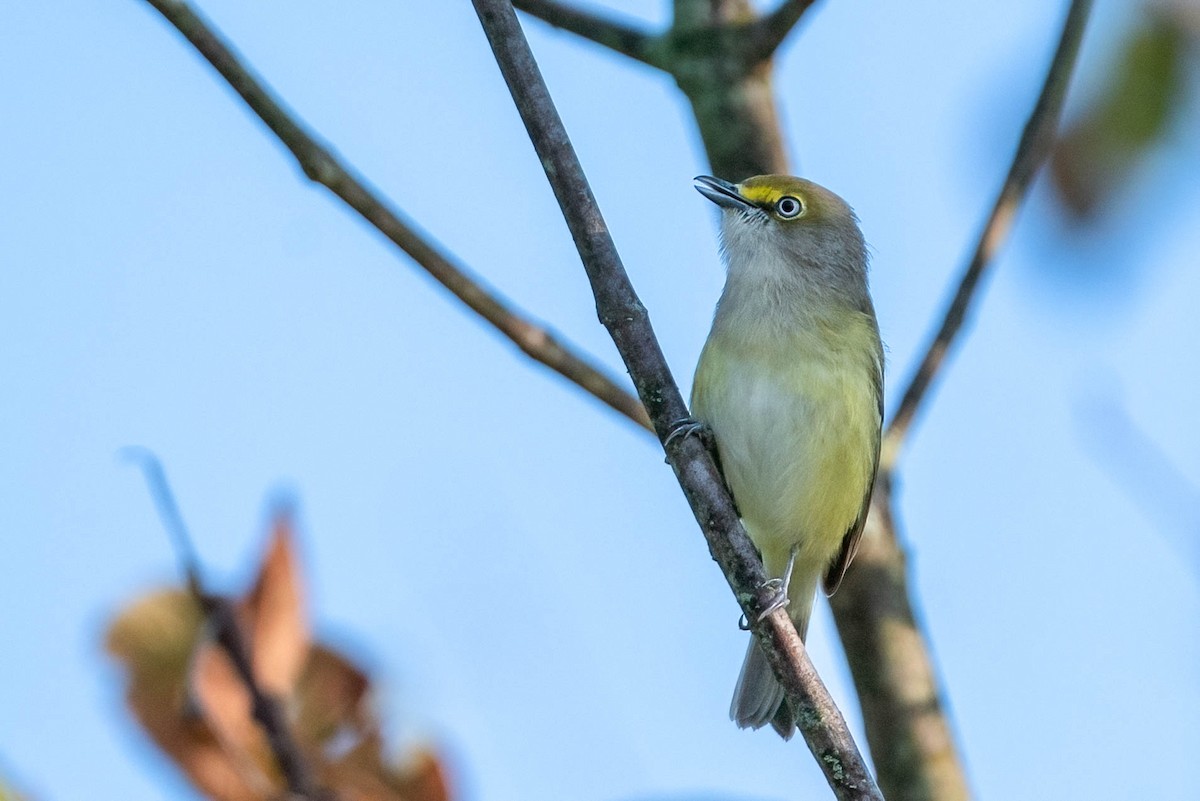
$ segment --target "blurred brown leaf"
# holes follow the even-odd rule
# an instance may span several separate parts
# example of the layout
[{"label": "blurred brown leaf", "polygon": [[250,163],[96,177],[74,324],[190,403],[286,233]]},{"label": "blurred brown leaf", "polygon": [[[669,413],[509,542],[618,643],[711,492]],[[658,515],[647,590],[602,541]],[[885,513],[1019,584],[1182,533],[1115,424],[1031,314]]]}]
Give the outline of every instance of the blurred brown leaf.
[{"label": "blurred brown leaf", "polygon": [[198,717],[203,719],[213,736],[229,754],[241,757],[241,769],[248,781],[257,784],[270,783],[266,776],[272,769],[268,762],[253,764],[248,757],[263,750],[264,736],[252,715],[252,698],[226,652],[213,640],[210,628],[206,626],[198,632],[185,686],[190,707]]},{"label": "blurred brown leaf", "polygon": [[348,660],[330,649],[317,645],[312,649],[299,682],[295,725],[300,736],[314,742],[335,742],[344,731],[356,733],[375,730],[376,725],[366,701],[370,685],[368,677]]},{"label": "blurred brown leaf", "polygon": [[198,604],[188,591],[165,589],[140,598],[118,616],[109,629],[106,640],[107,649],[123,664],[128,673],[127,702],[135,717],[158,746],[171,757],[202,793],[216,799],[231,801],[252,801],[261,797],[261,781],[248,774],[241,761],[232,758],[209,724],[199,713],[191,701],[188,684],[193,651],[202,638],[203,617]]},{"label": "blurred brown leaf", "polygon": [[1143,18],[1127,35],[1118,61],[1112,67],[1105,87],[1078,121],[1061,136],[1052,155],[1051,167],[1054,184],[1065,207],[1079,219],[1090,217],[1128,181],[1142,156],[1163,140],[1175,110],[1183,103],[1186,47],[1196,30],[1182,9],[1165,4],[1148,7]]},{"label": "blurred brown leaf", "polygon": [[291,693],[307,658],[310,642],[310,635],[294,542],[293,522],[290,510],[281,510],[274,518],[272,538],[257,580],[242,608],[245,630],[252,645],[253,663],[256,677],[263,688],[276,695],[285,696]]},{"label": "blurred brown leaf", "polygon": [[[238,620],[249,645],[256,680],[263,691],[285,699],[291,695],[297,678],[309,656],[309,628],[303,605],[303,594],[293,540],[293,526],[290,512],[282,509],[274,518],[270,541],[254,584],[248,595],[234,606]],[[197,641],[192,664],[190,688],[193,698],[217,737],[234,754],[259,754],[265,747],[264,735],[252,715],[252,698],[225,650],[210,636]],[[271,772],[271,765],[268,761],[248,770]]]},{"label": "blurred brown leaf", "polygon": [[421,751],[409,759],[409,763],[398,777],[400,790],[403,796],[414,801],[449,801],[448,784],[443,763],[431,751]]},{"label": "blurred brown leaf", "polygon": [[[330,789],[339,801],[450,801],[445,768],[433,751],[418,750],[400,761],[388,754],[372,702],[370,677],[347,657],[327,646],[311,643],[304,603],[304,587],[295,550],[292,517],[282,512],[273,521],[271,538],[252,589],[234,605],[253,657],[254,670],[263,689],[284,700],[294,735],[323,787]],[[134,716],[158,746],[178,765],[203,795],[221,801],[272,801],[280,796],[284,786],[267,739],[252,716],[250,694],[239,679],[226,653],[214,642],[197,601],[185,590],[169,589],[143,596],[117,615],[107,632],[106,647],[127,671],[127,701]]]}]

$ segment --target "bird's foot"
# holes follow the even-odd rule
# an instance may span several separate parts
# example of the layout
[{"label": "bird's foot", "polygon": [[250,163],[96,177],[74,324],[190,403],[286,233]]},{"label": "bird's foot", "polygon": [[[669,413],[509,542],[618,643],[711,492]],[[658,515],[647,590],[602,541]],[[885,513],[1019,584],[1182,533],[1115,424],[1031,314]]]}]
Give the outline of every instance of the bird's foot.
[{"label": "bird's foot", "polygon": [[[778,609],[786,607],[789,603],[789,587],[799,547],[793,545],[785,572],[783,576],[766,580],[757,588],[758,592],[757,596],[761,610],[757,617],[759,623]],[[748,622],[743,614],[739,621],[739,629],[748,630]]]},{"label": "bird's foot", "polygon": [[759,588],[760,597],[765,597],[762,610],[757,617],[760,622],[778,609],[786,607],[789,603],[788,592],[788,576],[781,578],[775,578],[765,581]]},{"label": "bird's foot", "polygon": [[[783,608],[789,605],[788,588],[786,577],[770,579],[759,585],[757,596],[761,610],[756,618],[756,622],[760,622],[778,609]],[[750,630],[750,625],[744,613],[739,620],[739,629],[744,630]]]},{"label": "bird's foot", "polygon": [[674,440],[690,436],[697,436],[705,446],[711,450],[713,442],[711,429],[706,424],[702,423],[691,417],[686,417],[672,423],[663,442],[664,449],[669,447]]}]

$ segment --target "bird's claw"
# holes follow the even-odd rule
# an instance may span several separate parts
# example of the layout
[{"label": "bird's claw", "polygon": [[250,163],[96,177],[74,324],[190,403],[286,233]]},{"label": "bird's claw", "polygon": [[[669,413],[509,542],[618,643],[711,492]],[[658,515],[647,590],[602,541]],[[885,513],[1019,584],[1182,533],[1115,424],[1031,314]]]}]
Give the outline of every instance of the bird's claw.
[{"label": "bird's claw", "polygon": [[[711,453],[715,453],[713,447],[714,443],[711,428],[691,417],[685,417],[672,423],[663,442],[664,450],[668,450],[673,441],[690,436],[698,436],[706,448]],[[669,463],[669,459],[664,460]]]},{"label": "bird's claw", "polygon": [[[764,581],[759,587],[760,598],[764,593],[769,593],[764,601],[760,603],[762,610],[757,616],[756,622],[761,622],[776,610],[789,605],[788,588],[785,578],[774,578]],[[745,614],[739,617],[738,626],[740,630],[746,631],[750,630],[750,625]]]},{"label": "bird's claw", "polygon": [[669,447],[674,440],[693,435],[700,436],[707,446],[711,436],[711,430],[704,424],[690,417],[686,417],[672,423],[663,442],[664,449]]},{"label": "bird's claw", "polygon": [[760,592],[771,592],[758,616],[759,623],[778,609],[786,607],[789,603],[788,590],[788,581],[784,578],[775,578],[765,581],[759,588]]}]

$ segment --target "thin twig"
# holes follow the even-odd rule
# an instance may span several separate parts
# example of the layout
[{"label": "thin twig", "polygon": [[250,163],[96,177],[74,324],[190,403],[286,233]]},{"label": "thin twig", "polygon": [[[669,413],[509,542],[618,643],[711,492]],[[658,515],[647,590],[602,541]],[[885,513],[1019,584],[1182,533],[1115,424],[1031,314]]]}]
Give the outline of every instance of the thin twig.
[{"label": "thin twig", "polygon": [[[665,441],[674,424],[687,416],[687,409],[662,354],[647,315],[628,278],[509,0],[473,0],[479,18],[575,241],[596,298],[600,319],[609,331],[650,414],[660,439]],[[752,625],[797,714],[800,728],[838,799],[882,799],[839,711],[816,673],[786,612],[780,609]],[[757,621],[766,575],[707,449],[696,437],[676,437],[665,450],[714,556],[723,570],[749,621]]]},{"label": "thin twig", "polygon": [[555,371],[639,425],[649,427],[647,415],[635,397],[569,345],[557,340],[546,328],[529,319],[417,233],[413,226],[345,166],[282,106],[202,17],[180,0],[146,0],[177,28],[243,99],[251,109],[294,155],[307,177],[325,186],[413,259],[460,300],[515,343],[527,355]]},{"label": "thin twig", "polygon": [[957,290],[945,313],[941,324],[903,394],[902,399],[885,432],[880,463],[881,473],[893,470],[904,440],[929,389],[937,377],[946,355],[961,330],[983,275],[1010,231],[1017,212],[1037,171],[1045,161],[1053,144],[1062,108],[1093,0],[1073,0],[1067,14],[1060,39],[1040,94],[1026,124],[1007,176],[978,240],[972,257],[960,279]]},{"label": "thin twig", "polygon": [[291,732],[282,703],[260,686],[255,676],[250,649],[239,624],[235,610],[226,598],[207,592],[196,552],[168,483],[161,462],[153,452],[143,448],[125,448],[121,454],[140,466],[163,523],[177,549],[189,588],[215,633],[216,640],[226,653],[251,698],[253,716],[261,726],[289,790],[293,796],[311,801],[327,801],[333,795],[318,786],[314,773]]},{"label": "thin twig", "polygon": [[763,16],[751,24],[746,49],[748,63],[757,63],[771,58],[807,10],[814,4],[815,0],[782,0],[781,4],[771,13]]},{"label": "thin twig", "polygon": [[659,38],[648,32],[618,21],[602,17],[590,12],[552,0],[513,0],[514,7],[555,27],[567,31],[645,64],[661,68],[662,64],[655,58],[655,46]]},{"label": "thin twig", "polygon": [[121,449],[119,454],[122,458],[135,463],[141,468],[162,523],[173,545],[189,587],[197,597],[203,596],[199,560],[174,496],[171,491],[161,462],[153,452],[143,447],[132,446]]}]

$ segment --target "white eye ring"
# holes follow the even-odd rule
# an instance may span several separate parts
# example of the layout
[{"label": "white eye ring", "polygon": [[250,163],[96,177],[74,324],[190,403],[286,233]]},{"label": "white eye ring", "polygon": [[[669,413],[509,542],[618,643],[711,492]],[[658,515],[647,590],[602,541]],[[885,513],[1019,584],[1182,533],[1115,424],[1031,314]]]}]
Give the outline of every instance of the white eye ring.
[{"label": "white eye ring", "polygon": [[802,202],[798,198],[791,196],[785,196],[776,202],[775,208],[776,214],[780,217],[786,219],[791,219],[800,215],[804,209]]}]

